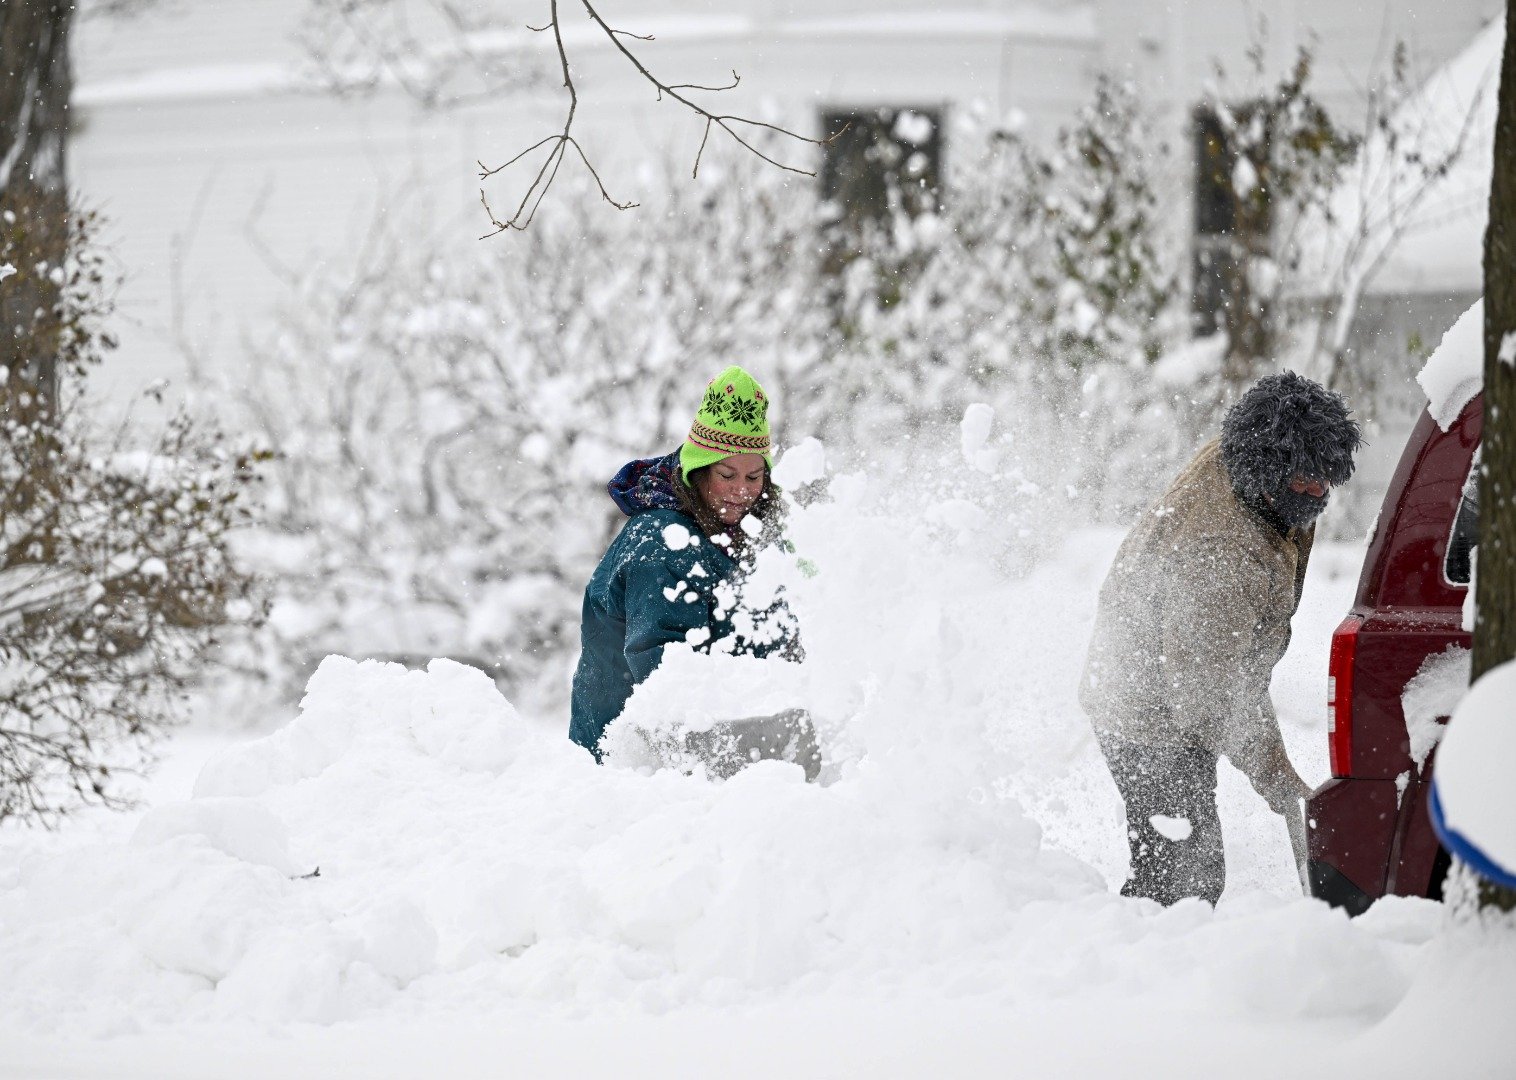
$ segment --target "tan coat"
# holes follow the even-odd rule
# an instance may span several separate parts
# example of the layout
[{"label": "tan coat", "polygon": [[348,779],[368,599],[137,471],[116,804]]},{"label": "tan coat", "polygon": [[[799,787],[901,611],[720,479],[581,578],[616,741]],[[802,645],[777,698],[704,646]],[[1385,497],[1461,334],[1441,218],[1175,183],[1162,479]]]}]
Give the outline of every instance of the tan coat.
[{"label": "tan coat", "polygon": [[1079,696],[1096,729],[1135,743],[1160,746],[1198,745],[1228,757],[1272,805],[1300,795],[1305,787],[1288,763],[1269,693],[1270,674],[1289,644],[1291,618],[1298,604],[1315,529],[1293,530],[1286,537],[1236,498],[1216,440],[1204,447],[1157,502],[1139,520],[1121,546],[1100,595],[1095,629]]}]

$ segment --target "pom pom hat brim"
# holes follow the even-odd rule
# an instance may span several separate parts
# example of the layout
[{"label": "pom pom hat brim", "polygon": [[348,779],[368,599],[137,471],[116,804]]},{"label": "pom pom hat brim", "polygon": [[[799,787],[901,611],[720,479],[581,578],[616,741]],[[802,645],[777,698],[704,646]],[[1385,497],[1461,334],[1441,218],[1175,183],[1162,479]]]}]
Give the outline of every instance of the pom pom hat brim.
[{"label": "pom pom hat brim", "polygon": [[700,407],[679,453],[681,479],[688,485],[690,473],[726,458],[742,454],[760,454],[770,469],[772,465],[767,396],[755,379],[742,368],[734,365],[724,370],[709,383]]}]

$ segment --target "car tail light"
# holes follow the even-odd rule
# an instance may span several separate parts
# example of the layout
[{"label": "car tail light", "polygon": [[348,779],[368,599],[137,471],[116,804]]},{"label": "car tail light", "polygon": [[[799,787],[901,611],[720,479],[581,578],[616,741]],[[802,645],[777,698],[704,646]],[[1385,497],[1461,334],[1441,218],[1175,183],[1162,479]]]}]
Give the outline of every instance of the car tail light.
[{"label": "car tail light", "polygon": [[1342,777],[1350,775],[1353,734],[1353,684],[1357,637],[1363,620],[1356,616],[1347,616],[1333,634],[1331,641],[1328,681],[1328,729],[1330,766],[1333,776]]}]

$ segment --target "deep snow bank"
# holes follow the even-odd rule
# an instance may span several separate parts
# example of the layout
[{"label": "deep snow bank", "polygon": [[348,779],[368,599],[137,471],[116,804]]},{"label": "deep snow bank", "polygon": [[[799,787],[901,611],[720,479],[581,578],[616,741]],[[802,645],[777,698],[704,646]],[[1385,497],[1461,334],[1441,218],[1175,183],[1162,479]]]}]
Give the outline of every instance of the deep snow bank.
[{"label": "deep snow bank", "polygon": [[52,1023],[228,1017],[329,1021],[381,1009],[408,992],[416,1001],[523,997],[589,1006],[604,999],[664,1003],[729,1000],[797,980],[927,968],[993,944],[1012,913],[1033,901],[1095,895],[1104,889],[1099,876],[1067,857],[1038,854],[1038,829],[1006,803],[948,799],[942,791],[903,789],[886,768],[866,769],[828,789],[804,784],[797,768],[773,762],[719,786],[685,776],[597,768],[581,750],[524,724],[481,672],[436,660],[424,671],[333,657],[314,675],[298,719],[266,739],[231,749],[205,766],[192,801],[150,811],[125,849],[93,848],[22,866],[4,886],[5,1011]]},{"label": "deep snow bank", "polygon": [[[804,784],[797,766],[764,762],[726,782],[633,767],[598,767],[563,735],[520,716],[481,672],[439,659],[423,670],[330,657],[312,679],[298,716],[267,738],[229,749],[203,768],[192,799],[147,813],[130,841],[1,847],[0,894],[0,1067],[7,1030],[95,1035],[187,1031],[209,1023],[253,1041],[260,1024],[306,1021],[374,1035],[407,1024],[491,1025],[503,1009],[516,1019],[668,1015],[717,1024],[716,1016],[853,1014],[837,1035],[868,1028],[857,1015],[1039,1015],[1051,1009],[1067,1032],[1132,1031],[1181,1022],[1186,1032],[1287,1031],[1279,1057],[1318,1050],[1329,1033],[1402,1041],[1371,1026],[1400,1006],[1437,944],[1442,912],[1427,902],[1388,902],[1357,921],[1249,878],[1249,843],[1268,836],[1279,880],[1290,879],[1284,830],[1239,779],[1223,777],[1223,813],[1234,879],[1217,912],[1195,901],[1165,911],[1112,894],[1123,859],[1119,806],[1073,698],[1095,594],[1117,536],[1100,532],[1047,538],[1048,505],[1030,480],[995,474],[997,446],[972,435],[973,476],[933,485],[833,474],[830,501],[796,515],[792,537],[819,573],[808,579],[791,562],[764,570],[786,584],[804,627],[807,663],[796,670],[676,651],[628,710],[647,719],[760,704],[763,693],[814,712],[829,754],[825,784]],[[1312,578],[1293,650],[1275,684],[1286,735],[1318,744],[1324,645],[1343,603],[1339,586]],[[1350,580],[1357,558],[1325,545],[1312,570]],[[1115,1071],[1131,1063],[1120,1037],[1096,1055]],[[1507,993],[1516,975],[1484,966],[1485,991]],[[847,1053],[812,1024],[820,1053]]]},{"label": "deep snow bank", "polygon": [[327,1021],[495,1007],[506,1000],[587,1010],[628,1004],[651,1010],[765,1001],[777,991],[846,996],[925,992],[1027,1002],[1054,997],[1122,997],[1138,988],[1170,995],[1174,1007],[1234,1016],[1373,1018],[1394,1006],[1409,981],[1405,963],[1436,922],[1413,904],[1355,924],[1321,906],[1258,895],[1223,917],[1197,903],[1166,911],[1113,898],[1098,874],[1074,858],[1041,849],[1038,828],[1010,801],[937,781],[885,753],[845,767],[832,785],[805,785],[796,766],[765,762],[721,785],[674,773],[596,767],[582,751],[523,722],[482,673],[442,660],[422,671],[333,657],[314,676],[298,718],[270,737],[229,750],[206,765],[192,800],[147,813],[127,847],[95,846],[13,867],[0,884],[0,955],[7,961],[0,1015],[29,1024],[106,1033],[194,1020]]}]

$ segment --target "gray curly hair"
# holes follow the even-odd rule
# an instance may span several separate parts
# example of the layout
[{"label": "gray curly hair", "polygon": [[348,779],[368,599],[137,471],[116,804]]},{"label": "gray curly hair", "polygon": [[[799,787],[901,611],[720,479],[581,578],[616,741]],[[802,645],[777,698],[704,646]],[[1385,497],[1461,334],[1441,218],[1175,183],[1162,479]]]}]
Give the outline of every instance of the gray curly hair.
[{"label": "gray curly hair", "polygon": [[1362,444],[1361,433],[1342,396],[1291,371],[1262,378],[1234,404],[1223,419],[1220,451],[1235,491],[1244,498],[1256,499],[1278,493],[1297,475],[1325,481],[1334,486],[1347,482],[1354,470],[1354,453]]}]

